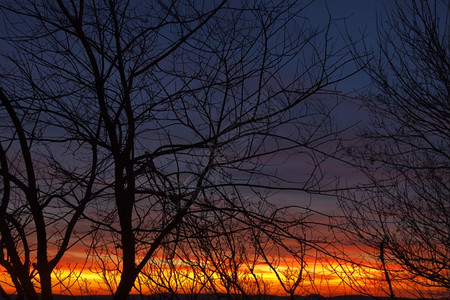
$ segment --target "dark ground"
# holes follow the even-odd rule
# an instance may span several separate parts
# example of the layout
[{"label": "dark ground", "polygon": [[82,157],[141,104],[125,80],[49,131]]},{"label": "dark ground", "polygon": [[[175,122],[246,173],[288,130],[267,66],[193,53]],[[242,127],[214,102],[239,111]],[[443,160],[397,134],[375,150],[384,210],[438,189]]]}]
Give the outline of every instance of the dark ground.
[{"label": "dark ground", "polygon": [[[232,297],[225,295],[219,298],[215,295],[208,295],[203,294],[196,297],[192,295],[180,295],[174,296],[167,294],[157,295],[145,296],[133,295],[128,298],[128,300],[168,300],[172,299],[183,300],[207,300],[211,299],[236,300],[240,300],[249,299],[242,296],[236,295]],[[308,296],[297,296],[293,299],[298,300],[370,300],[374,299],[379,300],[390,300],[390,298],[377,298],[365,296],[352,295],[344,296],[329,297],[325,297],[318,295],[312,295]],[[111,296],[61,296],[55,295],[54,298],[56,300],[107,300],[111,299]],[[251,296],[249,300],[289,300],[290,298],[286,296],[271,296]],[[412,300],[408,299],[396,298],[396,300]],[[443,300],[450,300],[450,298],[442,299]]]},{"label": "dark ground", "polygon": [[[249,300],[249,299],[238,295],[231,296],[224,295],[219,298],[215,295],[204,294],[195,296],[193,295],[179,295],[175,296],[168,294],[145,296],[133,295],[126,300],[169,300],[173,299],[180,300],[229,300]],[[389,297],[378,298],[365,296],[353,295],[329,297],[325,297],[318,295],[310,295],[308,296],[295,296],[294,300],[390,300]],[[111,296],[68,296],[54,295],[54,300],[107,300],[111,299]],[[250,300],[289,300],[292,298],[285,296],[272,296],[268,295],[266,296],[251,296],[250,295]],[[414,299],[402,298],[396,298],[396,300],[412,300]],[[439,299],[442,300],[450,300],[450,295],[449,297]],[[0,300],[5,299],[0,296]],[[11,300],[16,300],[13,296]]]}]

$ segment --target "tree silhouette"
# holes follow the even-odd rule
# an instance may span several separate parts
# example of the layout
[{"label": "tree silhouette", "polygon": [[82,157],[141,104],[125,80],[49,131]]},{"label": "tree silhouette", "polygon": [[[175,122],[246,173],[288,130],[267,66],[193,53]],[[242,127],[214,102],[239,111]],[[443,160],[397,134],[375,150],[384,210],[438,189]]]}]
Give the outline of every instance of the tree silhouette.
[{"label": "tree silhouette", "polygon": [[[19,298],[39,299],[38,291],[45,300],[52,295],[52,284],[51,275],[56,269],[66,251],[84,236],[76,234],[75,227],[80,219],[87,204],[94,197],[93,186],[96,172],[94,168],[80,174],[85,177],[84,186],[69,179],[79,174],[67,174],[50,148],[56,141],[42,139],[40,135],[41,125],[38,115],[25,112],[33,102],[12,100],[0,89],[0,98],[3,116],[0,149],[1,185],[0,226],[1,240],[0,247],[1,251],[0,264],[8,273]],[[96,159],[96,145],[91,143],[91,158],[94,163]],[[39,290],[34,289],[38,282]],[[74,275],[74,269],[69,272]]]},{"label": "tree silhouette", "polygon": [[[246,1],[241,3],[222,1],[39,1],[6,1],[1,4],[2,22],[8,25],[2,38],[5,44],[2,86],[2,113],[8,113],[13,125],[2,123],[2,174],[3,194],[1,227],[2,247],[7,250],[3,263],[18,290],[24,289],[27,297],[34,300],[40,290],[43,299],[52,299],[51,273],[71,244],[78,241],[74,228],[89,248],[93,266],[104,266],[101,271],[116,299],[125,299],[132,289],[139,275],[159,252],[169,246],[176,254],[178,245],[204,235],[201,230],[226,239],[230,229],[221,227],[228,219],[239,228],[250,230],[255,226],[265,229],[270,237],[279,240],[273,233],[287,232],[302,220],[293,218],[288,222],[282,208],[262,209],[275,191],[292,190],[308,193],[320,193],[323,174],[320,165],[335,149],[328,144],[337,134],[330,124],[330,113],[323,101],[325,95],[334,94],[334,84],[344,78],[342,68],[352,60],[345,49],[335,48],[328,36],[332,20],[322,29],[313,28],[301,13],[312,2],[280,1]],[[302,169],[294,176],[280,176],[277,169],[281,161],[288,161],[294,153],[302,162]],[[11,186],[22,191],[23,196],[9,197]],[[289,208],[293,216],[309,208],[298,206]],[[55,258],[48,258],[53,246],[58,248]],[[111,277],[107,271],[112,265],[117,276]],[[37,246],[28,247],[32,235]],[[37,273],[39,280],[32,279]]]},{"label": "tree silhouette", "polygon": [[[399,1],[378,30],[378,50],[366,60],[358,60],[372,81],[373,89],[367,94],[362,96],[360,104],[370,112],[370,123],[359,131],[360,140],[348,149],[348,154],[353,157],[353,162],[368,180],[365,184],[360,184],[356,192],[342,195],[341,206],[346,217],[343,226],[344,232],[364,248],[370,247],[377,264],[371,267],[379,269],[386,282],[386,293],[394,299],[397,285],[410,285],[422,293],[429,288],[438,287],[448,292],[450,288],[450,276],[449,253],[450,249],[449,162],[449,96],[450,90],[449,7],[447,1]],[[366,48],[367,53],[373,50]]]}]

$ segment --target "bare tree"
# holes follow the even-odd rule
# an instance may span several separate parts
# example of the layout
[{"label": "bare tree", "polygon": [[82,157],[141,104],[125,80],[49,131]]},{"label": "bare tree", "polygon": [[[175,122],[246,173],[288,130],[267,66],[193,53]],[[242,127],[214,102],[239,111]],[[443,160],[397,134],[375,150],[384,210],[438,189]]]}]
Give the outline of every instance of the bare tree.
[{"label": "bare tree", "polygon": [[[422,291],[435,289],[448,294],[450,287],[450,251],[449,134],[450,108],[449,103],[450,85],[449,2],[437,1],[397,1],[395,9],[380,25],[378,35],[378,47],[369,59],[359,61],[372,81],[373,89],[367,94],[360,97],[360,104],[370,113],[370,122],[359,131],[359,142],[348,151],[358,169],[368,180],[365,184],[361,183],[356,192],[342,195],[341,206],[345,215],[343,231],[352,239],[370,251],[378,263],[372,267],[379,270],[387,283],[385,292],[393,298],[398,296],[398,285],[411,285]],[[366,48],[367,52],[374,50]]]},{"label": "bare tree", "polygon": [[[90,251],[99,265],[114,266],[120,278],[108,278],[114,299],[125,299],[132,289],[140,273],[164,245],[176,245],[195,236],[198,221],[205,219],[209,222],[209,228],[226,239],[230,229],[216,229],[218,216],[229,218],[246,228],[263,227],[266,219],[275,224],[285,217],[281,214],[275,219],[258,208],[271,198],[268,191],[296,190],[307,193],[320,193],[323,174],[319,165],[335,150],[329,143],[337,134],[331,125],[325,95],[334,94],[334,84],[343,79],[342,67],[352,61],[345,49],[335,48],[328,36],[332,20],[321,29],[313,28],[301,12],[312,2],[280,1],[171,1],[136,2],[132,1],[8,1],[1,4],[3,22],[14,25],[7,28],[4,38],[15,51],[5,54],[14,67],[6,72],[3,87],[27,115],[38,116],[43,125],[37,141],[58,143],[60,157],[70,154],[66,162],[57,164],[53,158],[48,163],[64,174],[76,203],[65,200],[64,204],[92,225],[84,228],[86,233],[92,230],[93,246]],[[276,168],[289,159],[293,153],[303,161],[301,170],[293,177],[280,175]],[[38,231],[45,231],[49,223],[37,214],[30,217]],[[39,269],[41,263],[38,259],[38,270],[41,280],[51,281],[48,267]],[[41,287],[49,296],[51,283]],[[65,236],[65,249],[70,238],[70,229]],[[44,236],[39,247],[47,248]],[[73,228],[77,218],[69,223]]]},{"label": "bare tree", "polygon": [[[263,285],[259,277],[255,278],[249,270],[248,265],[251,261],[249,257],[253,251],[249,246],[249,239],[246,233],[250,230],[228,217],[220,216],[217,220],[217,227],[207,229],[212,223],[199,220],[196,224],[196,231],[192,233],[192,227],[188,227],[189,233],[178,236],[179,240],[176,244],[171,243],[161,247],[161,249],[166,249],[148,264],[150,272],[142,272],[147,278],[147,282],[152,282],[153,285],[175,297],[180,294],[189,294],[193,299],[203,292],[219,299],[226,297],[230,299],[239,298],[247,299],[251,296],[260,294],[262,289],[257,288],[258,284]],[[258,263],[255,258],[252,263]]]},{"label": "bare tree", "polygon": [[[12,283],[19,298],[38,299],[40,293],[43,299],[51,299],[53,285],[51,277],[54,272],[60,280],[65,281],[58,270],[64,254],[83,236],[76,235],[75,226],[80,219],[87,204],[93,195],[92,189],[96,172],[95,166],[86,171],[77,172],[76,168],[71,169],[71,174],[51,148],[56,141],[44,141],[39,134],[43,129],[39,115],[27,112],[34,101],[11,99],[0,89],[0,98],[2,117],[2,134],[0,138],[0,172],[1,180],[0,231],[1,235],[0,248],[1,252],[0,265],[8,272],[10,281],[6,284]],[[92,164],[96,163],[96,147],[94,143],[90,145]],[[83,176],[85,181],[74,183],[71,179],[76,176]],[[74,268],[69,272],[74,275]]]},{"label": "bare tree", "polygon": [[252,244],[259,257],[258,262],[268,268],[276,279],[274,285],[280,287],[276,294],[284,294],[288,295],[290,299],[294,299],[299,295],[319,294],[323,290],[320,285],[324,282],[316,283],[314,278],[324,276],[323,270],[316,269],[319,253],[321,257],[329,254],[327,249],[331,240],[326,235],[326,223],[321,224],[318,220],[318,215],[308,212],[303,214],[296,210],[295,211],[296,216],[291,215],[286,212],[282,222],[277,218],[274,218],[273,223],[277,225],[272,228],[265,228],[265,230],[259,230],[258,227],[252,230]]}]

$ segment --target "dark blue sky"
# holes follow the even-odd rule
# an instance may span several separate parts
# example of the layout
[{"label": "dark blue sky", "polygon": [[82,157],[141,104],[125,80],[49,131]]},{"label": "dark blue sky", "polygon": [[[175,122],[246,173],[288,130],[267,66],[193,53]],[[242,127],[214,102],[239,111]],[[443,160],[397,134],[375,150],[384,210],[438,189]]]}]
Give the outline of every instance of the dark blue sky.
[{"label": "dark blue sky", "polygon": [[[391,11],[395,5],[394,0],[320,0],[314,2],[309,9],[311,10],[311,22],[320,26],[324,26],[328,19],[328,9],[332,19],[335,20],[331,29],[330,37],[340,45],[348,42],[347,33],[356,41],[361,38],[364,33],[364,40],[367,46],[376,46],[377,22],[381,22],[380,18],[385,19],[386,13]],[[358,76],[354,76],[340,85],[343,89],[347,91],[360,88],[368,84],[369,80],[362,74],[358,74]]]},{"label": "dark blue sky", "polygon": [[[364,42],[366,46],[376,49],[377,27],[377,23],[386,17],[386,12],[390,12],[396,4],[393,0],[320,0],[313,3],[305,12],[312,24],[321,27],[325,27],[329,19],[327,7],[333,21],[333,25],[330,31],[329,37],[336,43],[336,47],[341,47],[345,48],[348,41],[347,33],[356,41],[364,35]],[[366,112],[359,106],[341,98],[339,105],[335,109],[334,114],[339,127],[342,128],[361,121],[367,120],[368,116]],[[369,86],[370,80],[363,72],[359,72],[344,81],[339,83],[337,89],[346,94],[356,97],[361,92]],[[325,168],[330,180],[336,175],[341,176],[342,182],[354,182],[356,179],[354,171],[338,162],[330,160],[326,163]],[[336,198],[314,195],[310,200],[311,208],[327,213],[330,213],[336,209]],[[293,159],[290,162],[285,164],[284,172],[293,176],[301,170],[303,166],[301,160]],[[308,196],[299,196],[296,192],[280,195],[280,198],[296,204],[298,199],[307,200]],[[352,136],[353,129],[349,129],[345,135]],[[351,72],[350,68],[355,68],[355,65],[349,65],[347,72]],[[336,99],[331,99],[330,103],[333,104]],[[360,46],[362,50],[362,43]]]}]

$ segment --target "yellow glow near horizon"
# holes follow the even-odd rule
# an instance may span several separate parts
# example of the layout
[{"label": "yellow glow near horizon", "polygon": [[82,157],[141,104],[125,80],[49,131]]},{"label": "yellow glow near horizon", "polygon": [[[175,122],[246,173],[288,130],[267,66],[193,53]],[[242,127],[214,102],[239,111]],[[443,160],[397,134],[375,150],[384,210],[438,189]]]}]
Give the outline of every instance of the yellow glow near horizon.
[{"label": "yellow glow near horizon", "polygon": [[[384,277],[381,271],[369,271],[358,265],[333,262],[323,262],[311,261],[304,268],[302,272],[302,281],[295,294],[305,295],[310,294],[320,294],[324,296],[333,296],[347,294],[358,294],[352,288],[363,288],[377,296],[386,296],[387,290],[385,284],[380,280]],[[107,272],[97,272],[96,270],[58,267],[53,274],[54,293],[69,295],[111,295],[120,279],[119,271]],[[158,274],[159,278],[153,280],[163,280],[180,294],[192,292],[209,293],[210,289],[195,285],[207,284],[207,278],[215,283],[218,292],[226,292],[226,288],[221,283],[221,275],[212,273],[207,275],[200,272],[196,273],[177,261],[177,274],[170,273],[161,260],[162,265],[154,269],[149,275]],[[277,274],[268,265],[261,263],[255,266],[253,275],[243,270],[238,280],[242,280],[243,285],[247,284],[245,292],[250,294],[257,292],[251,282],[252,276],[256,276],[265,283],[266,293],[276,295],[287,295],[280,283],[280,278],[284,283],[288,281],[284,275],[293,265],[280,266],[276,269]],[[142,273],[136,281],[136,285],[143,294],[151,294],[157,292],[168,292],[149,281]],[[2,287],[9,293],[14,292],[11,281],[4,272],[0,272],[2,281]],[[396,284],[397,290],[403,290],[408,296],[419,295],[414,292],[414,287]],[[105,277],[110,280],[109,285],[104,281]],[[34,281],[38,287],[38,276]],[[297,278],[293,278],[291,283]],[[137,292],[136,288],[133,293]]]}]

